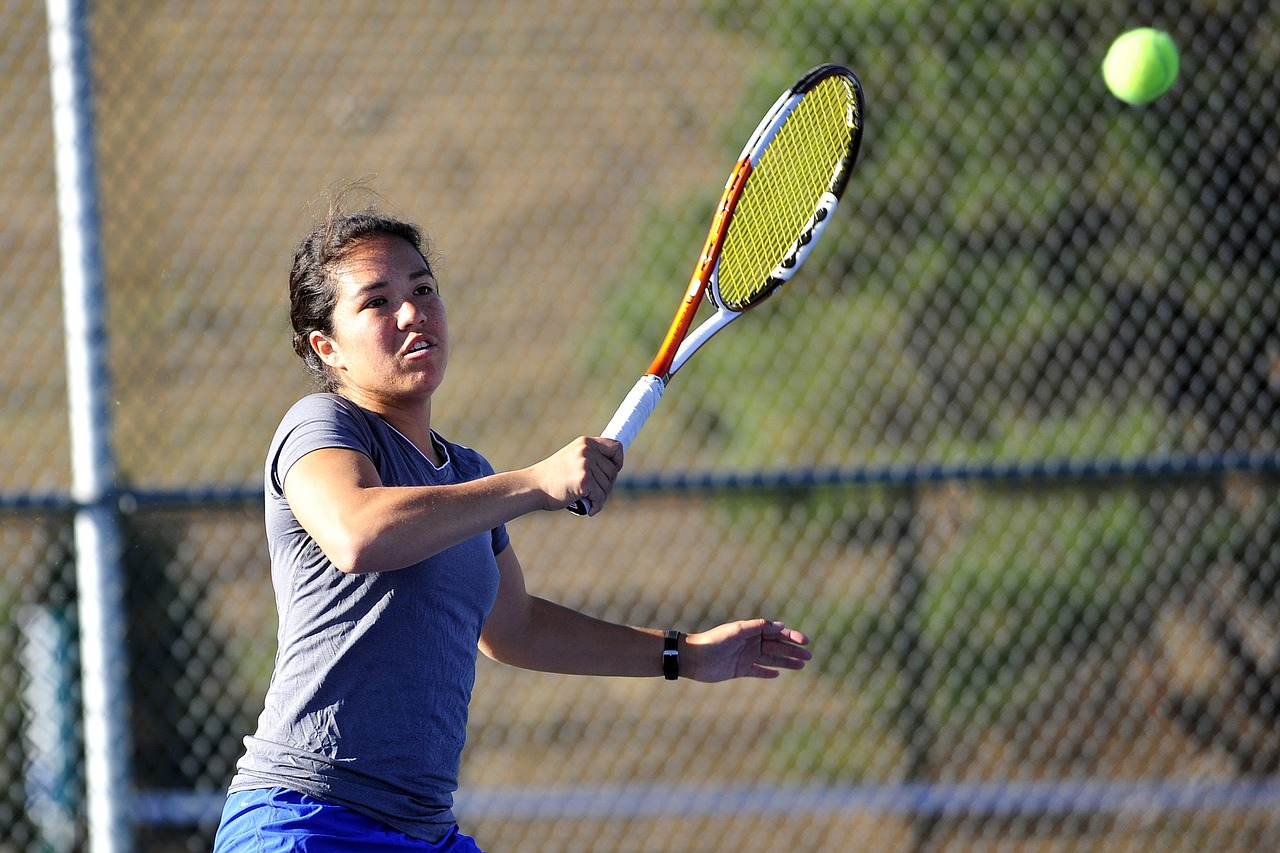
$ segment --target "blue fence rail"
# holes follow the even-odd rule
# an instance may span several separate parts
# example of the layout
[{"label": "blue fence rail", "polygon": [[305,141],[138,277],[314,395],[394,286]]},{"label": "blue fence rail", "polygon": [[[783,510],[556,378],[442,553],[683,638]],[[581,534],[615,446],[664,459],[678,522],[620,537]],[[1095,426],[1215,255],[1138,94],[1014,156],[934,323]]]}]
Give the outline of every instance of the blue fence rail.
[{"label": "blue fence rail", "polygon": [[[845,486],[878,486],[903,487],[949,482],[964,482],[1014,486],[1093,481],[1133,480],[1138,481],[1201,479],[1239,472],[1271,476],[1280,475],[1280,454],[1239,452],[1210,455],[1174,455],[1134,458],[967,462],[875,466],[733,471],[702,471],[624,474],[615,488],[619,493],[667,493],[717,491],[762,491]],[[245,505],[263,501],[263,491],[258,487],[210,485],[175,489],[118,489],[106,498],[127,512],[140,508]],[[0,513],[73,511],[81,506],[71,496],[59,493],[0,494]]]}]

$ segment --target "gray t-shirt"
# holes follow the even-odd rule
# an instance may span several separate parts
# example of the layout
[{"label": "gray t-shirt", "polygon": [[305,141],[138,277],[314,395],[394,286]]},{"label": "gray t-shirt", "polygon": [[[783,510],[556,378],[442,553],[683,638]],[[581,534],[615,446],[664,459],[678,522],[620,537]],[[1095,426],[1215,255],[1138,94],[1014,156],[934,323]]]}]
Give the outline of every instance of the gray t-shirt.
[{"label": "gray t-shirt", "polygon": [[439,469],[383,419],[334,394],[314,394],[300,400],[285,416],[271,444],[265,470],[266,526],[279,623],[276,663],[256,733],[245,739],[247,751],[240,761],[229,791],[280,786],[350,807],[414,837],[437,841],[454,825],[453,798],[466,731],[468,705],[474,681],[478,638],[499,587],[495,556],[509,545],[505,526],[460,543],[417,564],[399,570],[355,575],[339,572],[295,519],[281,488],[290,466],[311,450],[346,447],[368,455],[386,486],[462,483],[494,473],[488,462],[474,451],[433,436],[446,461]]}]

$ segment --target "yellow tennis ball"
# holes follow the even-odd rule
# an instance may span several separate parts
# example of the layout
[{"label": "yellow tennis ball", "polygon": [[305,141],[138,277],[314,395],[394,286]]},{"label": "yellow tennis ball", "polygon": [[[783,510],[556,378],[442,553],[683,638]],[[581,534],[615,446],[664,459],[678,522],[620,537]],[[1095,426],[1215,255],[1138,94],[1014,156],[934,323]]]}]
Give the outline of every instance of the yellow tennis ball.
[{"label": "yellow tennis ball", "polygon": [[1144,27],[1125,32],[1113,42],[1104,59],[1102,66],[1103,77],[1110,91],[1123,102],[1136,105],[1148,103],[1167,92],[1177,78],[1180,61],[1178,49],[1167,33],[1150,27]]}]

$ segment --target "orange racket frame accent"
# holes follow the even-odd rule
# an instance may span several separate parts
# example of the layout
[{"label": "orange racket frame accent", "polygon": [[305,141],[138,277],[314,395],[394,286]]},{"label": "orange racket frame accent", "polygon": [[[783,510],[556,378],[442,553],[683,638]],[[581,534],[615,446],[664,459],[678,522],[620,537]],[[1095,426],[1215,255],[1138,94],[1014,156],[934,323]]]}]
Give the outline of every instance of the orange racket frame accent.
[{"label": "orange racket frame accent", "polygon": [[654,359],[645,373],[667,380],[676,352],[686,336],[705,294],[728,230],[727,225],[740,198],[753,167],[749,158],[743,158],[736,164],[720,200],[698,263],[676,315]]}]

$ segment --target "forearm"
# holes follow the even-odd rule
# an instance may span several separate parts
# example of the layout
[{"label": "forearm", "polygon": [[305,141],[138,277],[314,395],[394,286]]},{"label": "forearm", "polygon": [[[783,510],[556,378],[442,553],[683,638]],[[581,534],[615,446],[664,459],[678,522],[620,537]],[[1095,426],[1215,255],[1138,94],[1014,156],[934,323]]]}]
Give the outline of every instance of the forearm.
[{"label": "forearm", "polygon": [[663,630],[622,625],[599,619],[538,597],[530,596],[525,617],[516,630],[486,631],[480,646],[487,656],[502,663],[533,670],[578,675],[636,677],[661,676],[662,670]]},{"label": "forearm", "polygon": [[326,553],[346,571],[357,572],[392,570],[414,564],[457,543],[490,530],[515,518],[542,508],[542,499],[523,472],[508,472],[461,484],[425,487],[373,487],[363,490],[358,500],[344,512],[335,508],[331,537],[335,542],[326,548]]},{"label": "forearm", "polygon": [[[480,648],[491,659],[528,669],[568,674],[607,676],[655,677],[662,675],[666,630],[634,627],[610,623],[527,593],[522,567],[512,547],[496,555],[501,579],[497,598],[481,635]],[[721,624],[706,631],[680,636],[677,648],[678,677],[710,683],[740,677],[775,678],[781,670],[798,670],[813,656],[806,648],[808,637],[778,621],[755,618]]]},{"label": "forearm", "polygon": [[367,454],[341,448],[320,449],[305,455],[291,466],[283,483],[285,496],[296,518],[340,571],[356,573],[396,570],[414,564],[457,543],[533,511],[558,509],[586,496],[598,510],[603,505],[622,461],[620,444],[606,439],[581,438],[536,465],[457,484],[434,486],[386,486]]}]

